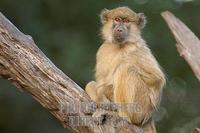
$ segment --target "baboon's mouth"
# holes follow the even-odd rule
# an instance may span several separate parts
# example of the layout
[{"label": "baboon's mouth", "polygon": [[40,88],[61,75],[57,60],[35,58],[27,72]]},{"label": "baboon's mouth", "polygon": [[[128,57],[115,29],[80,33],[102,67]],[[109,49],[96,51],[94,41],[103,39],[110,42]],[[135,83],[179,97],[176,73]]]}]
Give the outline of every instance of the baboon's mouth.
[{"label": "baboon's mouth", "polygon": [[124,41],[125,39],[123,36],[119,35],[115,35],[114,37],[114,41],[120,43]]}]

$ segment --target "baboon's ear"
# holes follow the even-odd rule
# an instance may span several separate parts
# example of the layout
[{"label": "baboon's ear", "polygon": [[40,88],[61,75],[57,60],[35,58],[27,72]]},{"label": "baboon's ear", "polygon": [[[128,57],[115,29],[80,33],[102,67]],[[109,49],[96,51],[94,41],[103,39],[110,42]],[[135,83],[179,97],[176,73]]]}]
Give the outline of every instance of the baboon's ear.
[{"label": "baboon's ear", "polygon": [[108,20],[108,16],[107,16],[109,12],[109,10],[107,9],[103,9],[100,14],[100,20],[102,24],[105,24]]},{"label": "baboon's ear", "polygon": [[138,24],[141,29],[145,27],[147,21],[145,16],[144,13],[140,13],[136,14],[138,15]]}]

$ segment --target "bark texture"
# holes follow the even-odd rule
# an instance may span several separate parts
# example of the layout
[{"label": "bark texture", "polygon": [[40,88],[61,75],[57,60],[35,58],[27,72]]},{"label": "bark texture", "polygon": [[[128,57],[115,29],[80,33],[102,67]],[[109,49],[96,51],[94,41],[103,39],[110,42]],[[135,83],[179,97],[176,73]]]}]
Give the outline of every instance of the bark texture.
[{"label": "bark texture", "polygon": [[[88,96],[82,88],[81,88],[73,81],[54,65],[43,53],[35,44],[31,36],[26,35],[21,32],[7,19],[0,12],[0,78],[8,79],[18,88],[26,92],[32,96],[36,100],[45,108],[49,110],[62,124],[63,126],[68,128],[76,132],[95,132],[99,133],[106,132],[125,132],[129,133],[133,132],[137,133],[141,133],[143,131],[141,129],[129,123],[121,118],[117,116],[112,115],[108,112],[104,111],[103,115],[100,115],[104,118],[100,123],[96,122],[96,119],[92,117],[92,113],[96,108],[96,104],[92,102]],[[80,109],[78,110],[71,110],[71,106],[75,107]],[[84,104],[87,105],[82,108],[78,108]]]},{"label": "bark texture", "polygon": [[[182,22],[170,12],[168,11],[166,11],[161,13],[162,16],[168,25],[175,38],[177,42],[176,46],[179,53],[187,62],[189,64],[198,80],[200,81],[200,41],[196,35]],[[199,128],[196,128],[192,129],[191,133],[200,133],[200,129]]]},{"label": "bark texture", "polygon": [[165,20],[174,36],[177,42],[176,46],[178,51],[180,55],[181,56],[185,59],[192,69],[195,75],[198,79],[200,82],[200,42],[199,40],[191,30],[182,22],[171,13],[168,11],[166,11],[161,14],[162,16]]}]

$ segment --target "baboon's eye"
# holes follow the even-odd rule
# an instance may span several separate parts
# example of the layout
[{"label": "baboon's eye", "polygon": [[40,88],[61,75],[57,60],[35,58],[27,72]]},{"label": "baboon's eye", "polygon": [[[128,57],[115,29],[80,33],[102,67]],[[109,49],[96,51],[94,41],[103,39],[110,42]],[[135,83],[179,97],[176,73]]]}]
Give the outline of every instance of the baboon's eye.
[{"label": "baboon's eye", "polygon": [[120,22],[121,20],[122,19],[118,17],[116,18],[115,19],[116,22]]},{"label": "baboon's eye", "polygon": [[125,19],[127,18],[123,19],[124,24],[125,23],[129,23],[130,22],[129,19]]}]

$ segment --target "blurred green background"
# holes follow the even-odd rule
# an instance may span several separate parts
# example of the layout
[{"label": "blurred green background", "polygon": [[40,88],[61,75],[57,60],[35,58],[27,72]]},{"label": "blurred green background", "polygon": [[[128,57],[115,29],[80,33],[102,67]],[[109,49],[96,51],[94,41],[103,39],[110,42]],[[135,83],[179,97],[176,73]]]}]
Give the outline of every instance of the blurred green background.
[{"label": "blurred green background", "polygon": [[[162,103],[159,112],[155,114],[156,125],[159,133],[188,133],[194,127],[200,127],[200,85],[187,63],[178,55],[175,45],[175,41],[166,24],[159,14],[163,11],[170,10],[178,17],[199,37],[200,31],[200,0],[78,0],[0,0],[0,11],[23,32],[32,36],[38,46],[57,66],[82,87],[88,82],[93,79],[95,60],[95,54],[102,41],[99,34],[100,29],[99,14],[103,8],[112,8],[126,5],[138,12],[144,12],[147,17],[148,23],[142,35],[148,43],[154,54],[165,71],[167,75],[168,79],[167,85],[164,90]],[[28,95],[19,91],[6,80],[0,80],[0,133],[41,133],[45,132],[52,133],[62,133],[66,132],[55,118]]]}]

